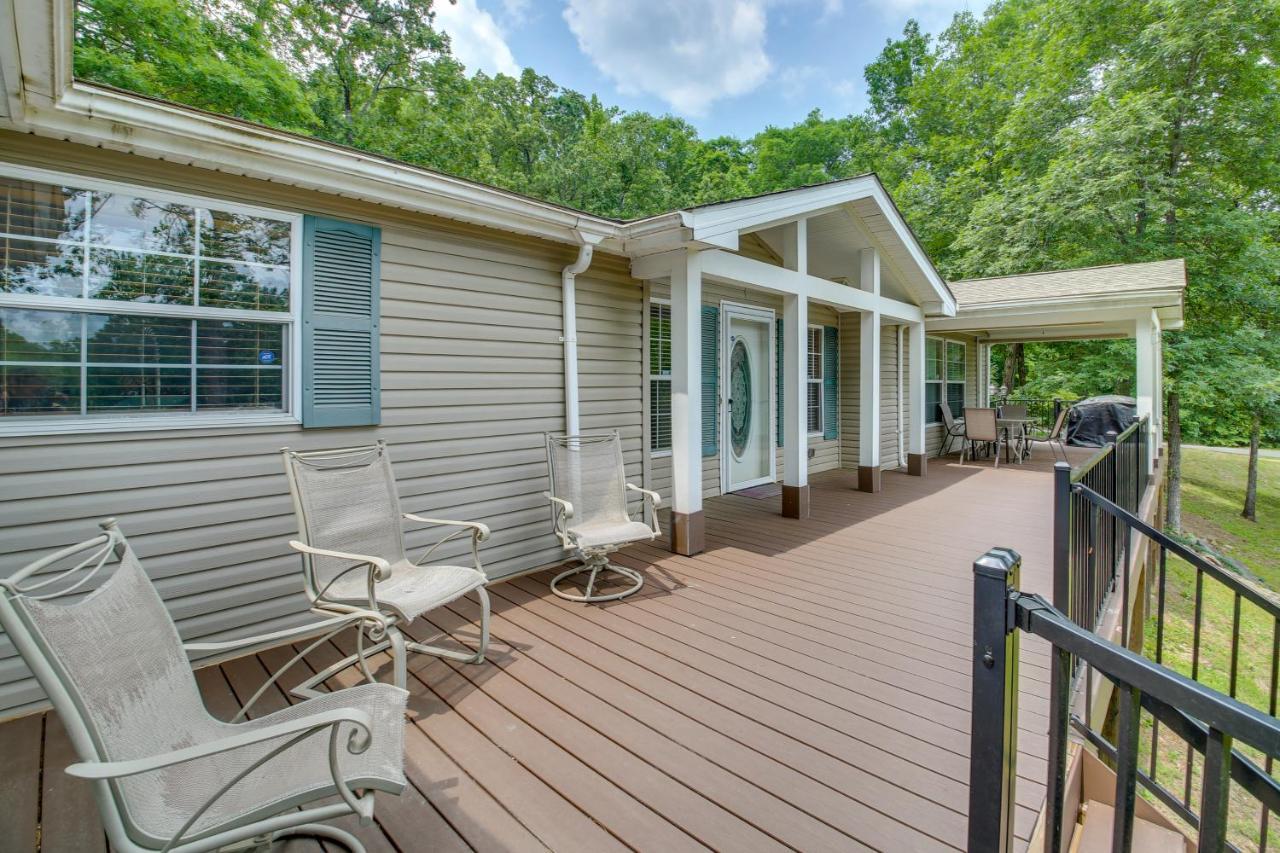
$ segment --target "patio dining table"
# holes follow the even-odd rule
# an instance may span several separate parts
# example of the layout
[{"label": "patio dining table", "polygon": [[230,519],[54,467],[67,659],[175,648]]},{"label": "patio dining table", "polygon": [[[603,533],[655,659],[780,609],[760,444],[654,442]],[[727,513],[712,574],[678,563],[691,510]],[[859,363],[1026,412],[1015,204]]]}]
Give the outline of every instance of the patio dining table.
[{"label": "patio dining table", "polygon": [[[1005,433],[1006,440],[1005,444],[1006,462],[1016,461],[1020,463],[1028,457],[1030,448],[1029,435],[1030,428],[1037,422],[1035,417],[998,417],[997,422],[998,428]],[[1017,443],[1016,459],[1012,459],[1010,455],[1010,448],[1016,439]]]}]

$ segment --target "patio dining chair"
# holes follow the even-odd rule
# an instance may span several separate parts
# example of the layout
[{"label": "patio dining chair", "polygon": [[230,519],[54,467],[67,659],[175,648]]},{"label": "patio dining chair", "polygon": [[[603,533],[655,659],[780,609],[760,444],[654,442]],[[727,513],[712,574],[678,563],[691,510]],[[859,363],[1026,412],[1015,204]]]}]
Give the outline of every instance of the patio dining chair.
[{"label": "patio dining chair", "polygon": [[1046,433],[1031,433],[1029,439],[1032,444],[1039,442],[1048,444],[1054,452],[1055,461],[1060,453],[1064,462],[1069,461],[1065,448],[1064,437],[1067,422],[1071,407],[1064,406],[1060,411],[1050,431]]},{"label": "patio dining chair", "polygon": [[[305,591],[314,612],[324,615],[362,614],[372,645],[358,644],[356,651],[294,688],[295,695],[316,696],[315,687],[349,666],[358,665],[370,681],[367,659],[387,649],[392,656],[394,684],[399,687],[407,685],[407,652],[424,653],[468,663],[483,663],[488,644],[490,605],[478,547],[491,533],[482,523],[431,518],[402,512],[392,466],[384,441],[372,445],[304,452],[282,449],[299,527],[299,539],[288,544],[302,555]],[[481,606],[480,636],[476,649],[451,649],[407,640],[401,630],[417,617],[475,591]],[[406,552],[402,522],[455,528],[413,559]],[[473,566],[430,565],[425,562],[444,544],[461,536],[469,536]]]},{"label": "patio dining chair", "polygon": [[998,468],[1000,451],[1006,440],[997,424],[997,410],[993,408],[966,408],[964,410],[965,439],[962,447],[961,462],[965,462],[966,452],[970,459],[976,459],[976,448],[980,445],[986,445],[993,448],[996,469]]},{"label": "patio dining chair", "polygon": [[174,851],[178,853],[265,846],[280,837],[303,835],[337,841],[355,852],[364,850],[354,835],[319,822],[354,813],[365,826],[372,821],[375,790],[398,795],[403,788],[403,731],[407,692],[387,684],[364,684],[330,693],[247,722],[217,720],[206,709],[186,653],[222,653],[260,649],[323,634],[313,647],[354,624],[351,616],[233,642],[183,645],[166,608],[113,518],[102,522],[103,534],[49,555],[0,580],[0,623],[56,708],[80,760],[66,768],[67,774],[89,780],[113,851]]},{"label": "patio dining chair", "polygon": [[[551,490],[543,495],[552,503],[554,531],[566,551],[575,551],[582,563],[559,574],[551,582],[551,589],[557,596],[573,601],[596,602],[620,599],[641,589],[645,578],[636,570],[608,562],[608,555],[633,542],[650,541],[660,535],[657,513],[662,501],[658,494],[626,482],[620,438],[617,432],[570,436],[547,434],[546,439]],[[639,493],[649,505],[651,524],[633,520],[627,509],[628,492]],[[619,592],[600,593],[597,588],[602,572],[613,572],[631,583]],[[588,573],[584,595],[561,588],[562,581],[584,572]]]},{"label": "patio dining chair", "polygon": [[1005,404],[997,408],[999,418],[1018,419],[1025,419],[1028,415],[1028,406],[1024,404]]},{"label": "patio dining chair", "polygon": [[959,420],[954,419],[949,402],[943,401],[939,404],[942,417],[945,433],[940,455],[947,456],[956,438],[962,440],[965,433],[964,422],[963,417]]}]

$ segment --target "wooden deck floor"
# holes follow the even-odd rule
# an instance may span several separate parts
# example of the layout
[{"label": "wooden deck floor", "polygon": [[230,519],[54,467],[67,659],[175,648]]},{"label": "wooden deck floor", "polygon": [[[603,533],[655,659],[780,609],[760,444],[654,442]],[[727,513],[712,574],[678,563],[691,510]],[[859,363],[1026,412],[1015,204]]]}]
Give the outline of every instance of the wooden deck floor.
[{"label": "wooden deck floor", "polygon": [[[693,849],[909,850],[962,849],[967,831],[971,561],[992,545],[1011,545],[1024,555],[1023,588],[1048,591],[1051,519],[1048,459],[1022,466],[960,465],[932,460],[927,479],[886,473],[882,494],[858,494],[851,471],[814,476],[810,520],[780,519],[779,500],[730,495],[707,503],[708,552],[693,558],[674,557],[659,544],[630,548],[616,559],[647,574],[644,592],[622,602],[587,607],[549,596],[544,574],[495,585],[491,662],[471,667],[420,657],[412,662],[406,770],[411,784],[400,798],[380,796],[374,826],[358,830],[370,851]],[[106,849],[88,791],[60,770],[74,759],[56,715],[20,719],[0,726],[0,850],[58,852]],[[1047,652],[1034,638],[1023,643],[1017,836],[1025,843],[1044,792]],[[212,710],[228,716],[291,652],[283,649],[200,671],[199,679]],[[414,624],[420,640],[441,633],[473,638],[476,607],[461,602]],[[277,691],[259,704],[261,714],[283,707],[289,698]],[[343,650],[335,645],[308,662],[319,669]],[[318,843],[293,842],[290,850],[317,850]]]}]

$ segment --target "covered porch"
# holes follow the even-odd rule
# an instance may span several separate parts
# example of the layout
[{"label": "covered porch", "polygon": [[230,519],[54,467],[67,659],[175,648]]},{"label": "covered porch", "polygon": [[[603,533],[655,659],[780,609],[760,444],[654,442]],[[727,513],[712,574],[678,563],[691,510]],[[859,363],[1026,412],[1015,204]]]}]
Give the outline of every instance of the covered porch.
[{"label": "covered porch", "polygon": [[[477,668],[419,656],[412,664],[405,758],[410,785],[400,797],[379,796],[374,826],[355,829],[370,850],[809,849],[961,850],[967,829],[972,560],[993,545],[1010,545],[1024,554],[1024,588],[1047,593],[1050,578],[1051,454],[1040,451],[1020,467],[933,460],[927,479],[886,471],[878,494],[858,492],[856,471],[828,471],[811,477],[811,514],[802,520],[779,517],[780,497],[733,494],[705,501],[705,551],[692,557],[671,554],[664,542],[629,548],[617,557],[647,577],[643,593],[610,605],[582,607],[549,595],[544,574],[495,584],[492,662]],[[44,852],[106,850],[97,815],[84,785],[61,771],[73,758],[55,714],[0,724],[0,849],[30,850],[38,832]],[[1017,834],[1024,845],[1031,833],[1043,792],[1047,653],[1038,642],[1024,642]],[[227,717],[293,652],[284,648],[198,671],[210,709]],[[474,604],[459,602],[414,624],[419,640],[434,631],[474,640]],[[344,651],[331,645],[307,661],[317,671]],[[257,709],[266,714],[291,700],[278,690]],[[293,842],[293,849],[318,849],[313,842]]]}]

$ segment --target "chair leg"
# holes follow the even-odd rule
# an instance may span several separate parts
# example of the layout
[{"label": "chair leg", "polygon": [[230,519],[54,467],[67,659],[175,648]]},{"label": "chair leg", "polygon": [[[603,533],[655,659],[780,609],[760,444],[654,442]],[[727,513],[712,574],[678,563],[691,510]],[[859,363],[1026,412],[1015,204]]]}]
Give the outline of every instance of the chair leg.
[{"label": "chair leg", "polygon": [[478,587],[476,591],[481,607],[480,641],[477,649],[473,651],[469,649],[463,650],[452,649],[409,641],[406,645],[409,651],[427,654],[471,664],[484,663],[489,641],[490,600],[485,587]]},{"label": "chair leg", "polygon": [[369,646],[365,647],[362,653],[353,653],[317,673],[290,690],[293,695],[302,698],[314,698],[324,694],[315,688],[320,685],[338,673],[360,662],[362,657],[367,658],[390,648],[392,644],[390,637]]},{"label": "chair leg", "polygon": [[406,689],[407,683],[407,660],[406,641],[400,631],[393,627],[388,630],[388,639],[391,645],[391,653],[393,660],[393,676],[395,686]]},{"label": "chair leg", "polygon": [[339,828],[320,823],[311,823],[280,830],[272,834],[270,842],[289,837],[306,837],[326,840],[343,846],[351,853],[366,853],[366,849],[354,835]]}]

